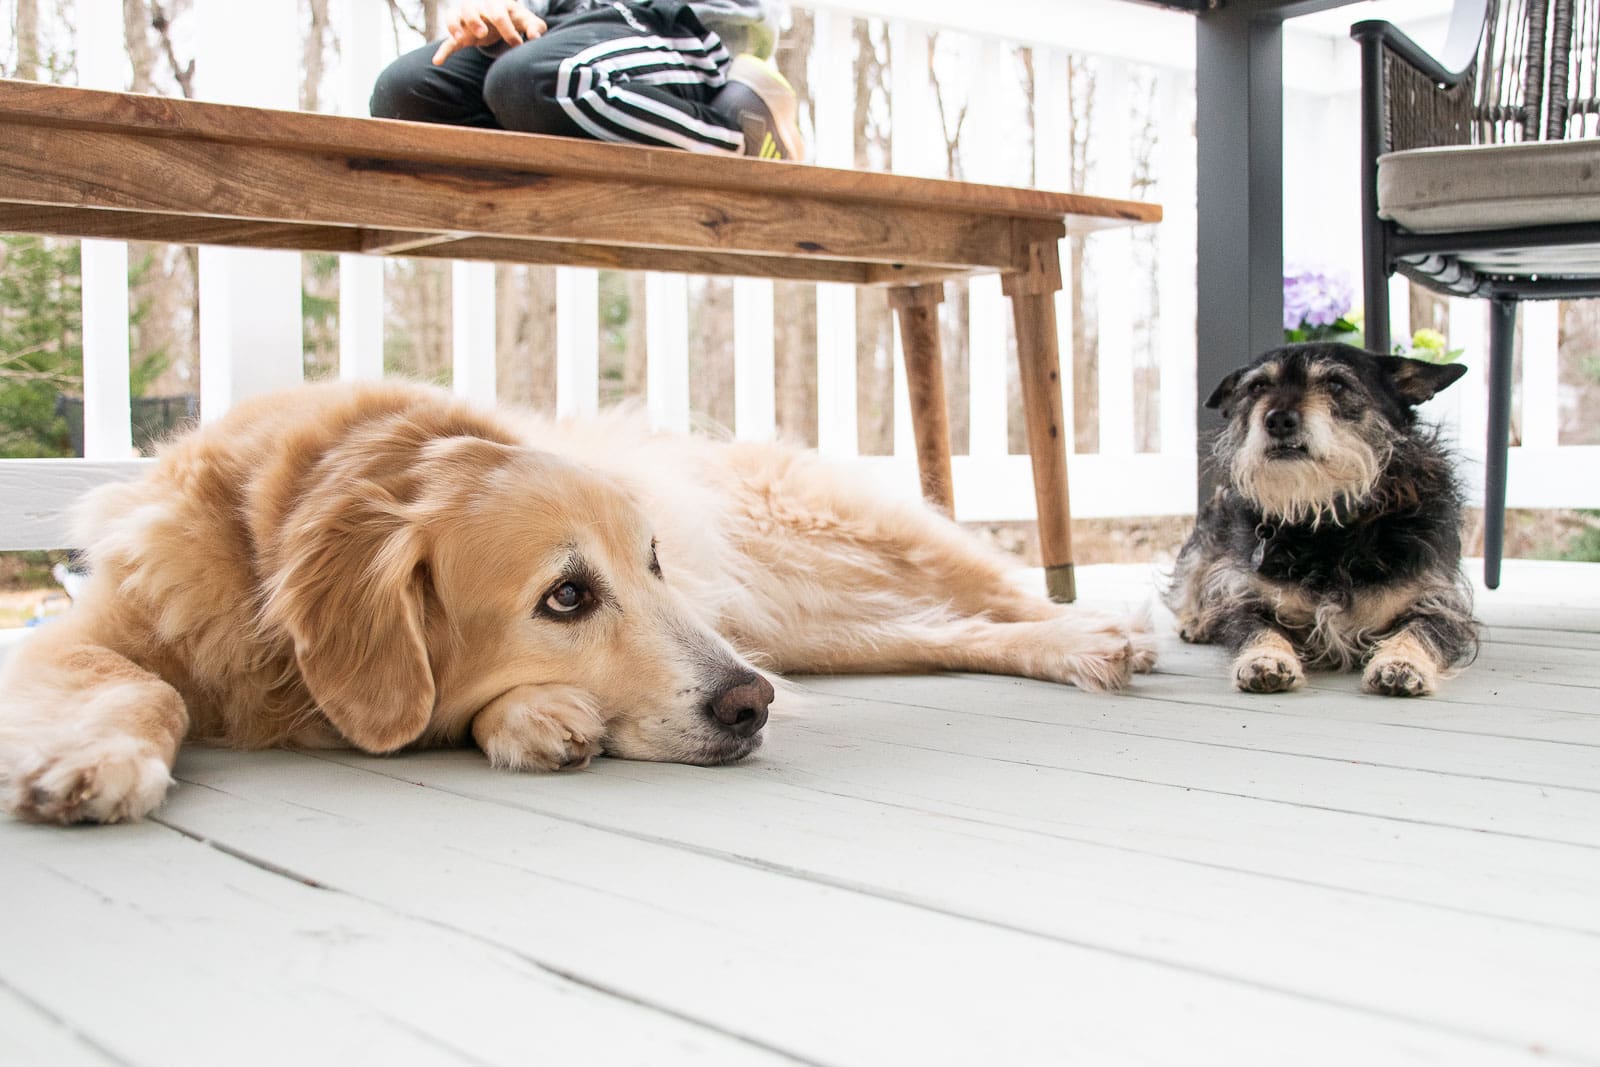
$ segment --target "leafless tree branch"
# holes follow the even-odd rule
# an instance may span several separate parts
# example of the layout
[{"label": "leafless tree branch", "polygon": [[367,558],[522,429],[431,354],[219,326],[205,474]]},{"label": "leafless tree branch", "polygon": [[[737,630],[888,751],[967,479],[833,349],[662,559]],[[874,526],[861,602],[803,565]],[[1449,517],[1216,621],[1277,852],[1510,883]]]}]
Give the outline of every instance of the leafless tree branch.
[{"label": "leafless tree branch", "polygon": [[169,63],[183,96],[187,99],[194,99],[193,81],[195,70],[195,62],[192,58],[186,65],[179,62],[170,31],[170,20],[159,0],[152,0],[150,5],[151,15],[151,26],[159,35],[164,53]]}]

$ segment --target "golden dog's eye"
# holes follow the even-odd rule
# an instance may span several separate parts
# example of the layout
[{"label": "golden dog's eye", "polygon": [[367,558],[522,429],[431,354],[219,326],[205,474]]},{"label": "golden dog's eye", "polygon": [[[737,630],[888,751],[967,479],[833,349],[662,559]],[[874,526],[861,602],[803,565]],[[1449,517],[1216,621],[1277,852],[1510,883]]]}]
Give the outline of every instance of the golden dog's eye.
[{"label": "golden dog's eye", "polygon": [[543,602],[546,610],[559,615],[567,615],[577,612],[589,602],[591,595],[588,589],[572,581],[566,581],[553,588]]},{"label": "golden dog's eye", "polygon": [[651,546],[649,569],[652,574],[659,578],[663,576],[657,553],[657,543],[653,538]]}]

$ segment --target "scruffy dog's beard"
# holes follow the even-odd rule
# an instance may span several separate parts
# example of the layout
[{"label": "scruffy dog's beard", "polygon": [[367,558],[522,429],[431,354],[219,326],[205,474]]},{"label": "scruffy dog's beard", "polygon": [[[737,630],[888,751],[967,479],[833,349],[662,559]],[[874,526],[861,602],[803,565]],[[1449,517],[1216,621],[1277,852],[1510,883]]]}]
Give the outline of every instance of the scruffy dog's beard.
[{"label": "scruffy dog's beard", "polygon": [[1283,448],[1270,439],[1257,418],[1250,420],[1248,432],[1241,434],[1239,423],[1234,424],[1215,442],[1218,459],[1227,463],[1233,486],[1268,519],[1292,525],[1308,523],[1314,527],[1327,520],[1339,524],[1342,515],[1370,496],[1392,455],[1392,443],[1386,439],[1374,440],[1337,424],[1326,411],[1307,410],[1295,449]]}]

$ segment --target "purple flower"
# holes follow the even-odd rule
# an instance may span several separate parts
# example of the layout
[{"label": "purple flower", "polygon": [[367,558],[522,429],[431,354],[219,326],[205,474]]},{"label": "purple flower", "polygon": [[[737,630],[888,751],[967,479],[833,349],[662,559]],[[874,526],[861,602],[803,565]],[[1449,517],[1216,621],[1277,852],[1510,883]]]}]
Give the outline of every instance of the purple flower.
[{"label": "purple flower", "polygon": [[1295,266],[1286,270],[1284,280],[1284,329],[1291,330],[1314,326],[1328,326],[1346,316],[1352,307],[1353,289],[1347,277],[1320,268]]}]

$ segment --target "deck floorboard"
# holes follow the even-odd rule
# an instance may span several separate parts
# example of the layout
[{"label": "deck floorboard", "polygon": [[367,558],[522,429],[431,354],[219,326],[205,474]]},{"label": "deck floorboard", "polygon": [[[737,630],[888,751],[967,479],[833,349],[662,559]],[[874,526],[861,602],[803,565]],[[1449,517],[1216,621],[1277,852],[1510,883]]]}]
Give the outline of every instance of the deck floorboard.
[{"label": "deck floorboard", "polygon": [[[711,769],[602,760],[587,773],[539,776],[495,773],[471,750],[399,756],[186,750],[177,788],[155,819],[133,826],[64,829],[0,823],[0,1061],[7,1064],[526,1063],[1261,1063],[1600,1063],[1600,567],[1510,562],[1503,591],[1478,596],[1487,634],[1480,659],[1427,701],[1365,697],[1353,675],[1317,675],[1306,692],[1263,698],[1232,691],[1222,651],[1181,645],[1161,612],[1162,667],[1123,696],[1098,696],[1031,681],[971,675],[800,679],[757,758]],[[1142,602],[1156,584],[1149,568],[1083,568],[1084,599]]]}]

